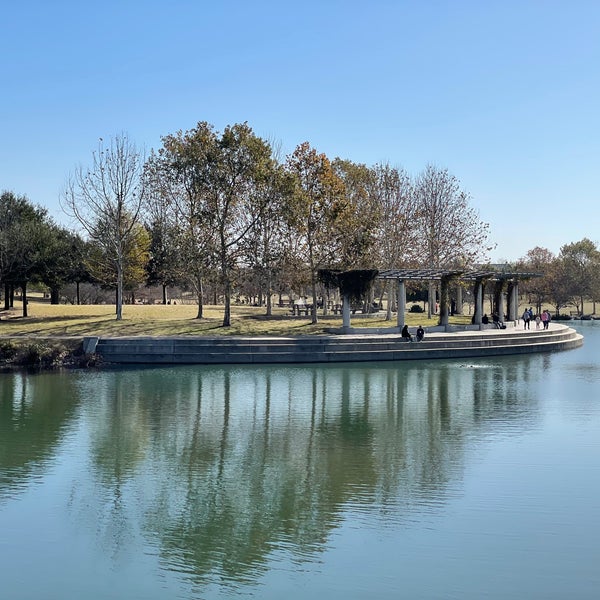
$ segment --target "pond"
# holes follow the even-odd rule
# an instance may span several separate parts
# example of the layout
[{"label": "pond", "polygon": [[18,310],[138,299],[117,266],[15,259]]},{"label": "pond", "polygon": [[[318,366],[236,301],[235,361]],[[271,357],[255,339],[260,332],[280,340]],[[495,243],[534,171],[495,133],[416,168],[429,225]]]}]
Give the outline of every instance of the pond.
[{"label": "pond", "polygon": [[583,348],[561,353],[451,361],[334,365],[144,368],[103,371],[0,375],[0,578],[3,598],[13,600],[116,599],[307,598],[362,599],[599,598],[600,574],[600,321],[574,325],[586,336]]}]

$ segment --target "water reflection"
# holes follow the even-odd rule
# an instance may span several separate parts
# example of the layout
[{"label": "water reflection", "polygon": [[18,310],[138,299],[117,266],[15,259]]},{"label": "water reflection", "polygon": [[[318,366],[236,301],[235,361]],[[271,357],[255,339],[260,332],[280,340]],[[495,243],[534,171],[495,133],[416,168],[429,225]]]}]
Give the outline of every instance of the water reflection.
[{"label": "water reflection", "polygon": [[459,492],[464,456],[470,441],[493,427],[496,435],[510,435],[516,421],[521,431],[535,424],[537,407],[531,392],[544,369],[542,357],[485,362],[366,366],[195,368],[119,371],[79,380],[78,397],[87,399],[82,408],[89,440],[92,481],[88,487],[79,485],[73,493],[80,505],[89,507],[104,543],[115,553],[139,530],[146,543],[158,549],[164,569],[185,573],[200,583],[218,578],[240,584],[258,579],[272,553],[283,548],[301,562],[320,552],[347,509],[376,511],[394,520],[410,519],[415,510],[440,508],[448,496]]},{"label": "water reflection", "polygon": [[0,375],[0,502],[8,496],[13,496],[24,489],[30,481],[41,475],[46,464],[54,454],[66,431],[75,413],[78,401],[72,389],[72,379],[55,374],[40,374],[11,373]]}]

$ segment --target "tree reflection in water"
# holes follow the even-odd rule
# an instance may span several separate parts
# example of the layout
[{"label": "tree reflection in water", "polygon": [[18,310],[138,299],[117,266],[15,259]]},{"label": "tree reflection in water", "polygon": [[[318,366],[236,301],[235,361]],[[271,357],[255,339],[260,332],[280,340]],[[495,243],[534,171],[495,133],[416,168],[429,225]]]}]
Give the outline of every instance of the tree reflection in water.
[{"label": "tree reflection in water", "polygon": [[528,357],[505,368],[501,361],[471,365],[441,362],[391,366],[234,367],[127,370],[97,375],[107,383],[82,389],[83,397],[97,397],[86,409],[91,439],[93,471],[101,491],[100,522],[121,532],[105,531],[106,539],[117,548],[131,533],[131,520],[158,549],[164,568],[187,573],[199,582],[214,578],[239,583],[257,580],[275,549],[286,548],[298,561],[311,560],[322,549],[347,508],[374,508],[398,520],[423,504],[440,505],[461,473],[465,444],[484,427],[502,427],[510,434],[511,419],[528,420],[535,409],[529,397],[516,394],[516,382],[537,375],[539,359]]},{"label": "tree reflection in water", "polygon": [[464,363],[443,362],[401,364],[245,367],[184,367],[41,376],[10,375],[0,379],[0,502],[26,488],[41,465],[57,456],[66,431],[77,430],[76,459],[78,466],[68,495],[71,520],[90,531],[102,553],[115,561],[138,552],[157,554],[164,569],[187,574],[196,583],[216,582],[234,586],[258,580],[276,551],[283,550],[296,562],[313,561],[326,547],[332,533],[351,511],[368,511],[400,524],[425,506],[437,511],[460,484],[465,454],[471,439],[493,428],[510,434],[515,419],[521,431],[536,420],[536,405],[528,393],[527,381],[540,377],[542,357]]},{"label": "tree reflection in water", "polygon": [[39,373],[31,374],[17,372],[0,374],[0,502],[6,497],[13,497],[25,489],[32,479],[42,473],[47,462],[51,460],[70,425],[78,406],[77,395],[74,390],[72,378],[58,374]]}]

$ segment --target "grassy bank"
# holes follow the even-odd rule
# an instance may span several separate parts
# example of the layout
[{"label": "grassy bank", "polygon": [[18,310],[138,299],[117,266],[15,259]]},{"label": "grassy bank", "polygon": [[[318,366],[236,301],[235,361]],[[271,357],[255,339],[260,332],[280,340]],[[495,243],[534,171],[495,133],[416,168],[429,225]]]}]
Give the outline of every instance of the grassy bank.
[{"label": "grassy bank", "polygon": [[[22,308],[18,302],[12,310],[0,312],[0,337],[77,338],[88,336],[147,336],[226,335],[279,336],[317,334],[324,333],[326,328],[342,326],[341,316],[323,318],[315,325],[311,325],[310,317],[291,317],[287,309],[276,307],[271,318],[265,317],[265,307],[232,306],[232,323],[230,327],[222,328],[223,306],[205,306],[203,319],[196,319],[197,307],[193,305],[128,305],[123,308],[123,320],[116,322],[113,305],[51,305],[43,302],[31,301],[28,305],[28,318],[21,318]],[[393,321],[386,321],[383,313],[363,317],[352,315],[352,327],[390,327],[395,325],[395,315]],[[407,313],[406,320],[409,325],[431,326],[437,324],[437,317],[429,320],[421,314]],[[469,322],[469,316],[451,318],[451,322]]]},{"label": "grassy bank", "polygon": [[[221,335],[274,336],[316,335],[325,333],[327,328],[342,326],[341,316],[329,316],[312,325],[309,317],[292,317],[287,309],[276,307],[271,318],[265,317],[265,307],[232,306],[232,325],[226,328],[222,326],[223,306],[205,306],[203,319],[197,319],[197,306],[184,304],[160,305],[128,305],[124,307],[122,321],[115,320],[114,305],[52,305],[39,299],[31,299],[28,305],[28,317],[22,318],[22,305],[16,301],[14,309],[0,312],[0,368],[21,368],[25,367],[52,368],[60,366],[86,367],[97,363],[97,358],[83,356],[81,341],[86,336],[116,337],[123,336],[217,336]],[[387,321],[382,313],[365,317],[352,316],[352,327],[393,327],[397,321]],[[437,317],[430,320],[420,314],[407,313],[406,318],[409,325],[421,324],[426,327],[437,323]],[[452,322],[469,322],[470,316],[452,318]]]}]

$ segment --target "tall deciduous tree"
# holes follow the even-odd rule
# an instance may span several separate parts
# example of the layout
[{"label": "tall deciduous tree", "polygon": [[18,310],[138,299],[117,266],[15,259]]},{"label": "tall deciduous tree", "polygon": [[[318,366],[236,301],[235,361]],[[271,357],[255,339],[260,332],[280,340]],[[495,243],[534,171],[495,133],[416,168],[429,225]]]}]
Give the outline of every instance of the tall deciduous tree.
[{"label": "tall deciduous tree", "polygon": [[215,137],[211,127],[201,122],[195,130],[168,135],[162,138],[163,144],[156,155],[152,154],[146,166],[146,178],[151,216],[161,222],[162,233],[169,233],[176,278],[193,288],[198,308],[196,318],[203,318],[205,280],[215,266],[216,242],[213,220],[207,206],[205,182],[208,176],[207,165],[215,144]]},{"label": "tall deciduous tree", "polygon": [[270,202],[270,196],[261,193],[260,187],[272,162],[271,149],[267,142],[256,136],[247,124],[237,124],[226,127],[222,134],[217,134],[212,126],[205,122],[200,122],[195,129],[163,138],[163,148],[159,155],[163,168],[169,169],[173,173],[172,189],[180,188],[180,193],[173,194],[182,221],[183,247],[189,249],[191,257],[188,264],[199,273],[198,282],[201,288],[202,275],[216,262],[224,292],[225,304],[223,326],[231,325],[231,297],[236,270],[244,248],[243,241],[262,213],[265,203]]},{"label": "tall deciduous tree", "polygon": [[[415,266],[420,248],[417,221],[418,215],[413,185],[411,179],[405,171],[386,164],[378,164],[373,169],[376,180],[377,199],[381,216],[377,237],[377,246],[379,250],[379,266],[385,269],[390,269]],[[386,319],[391,321],[393,300],[392,281],[388,281],[387,286],[388,298]]]},{"label": "tall deciduous tree", "polygon": [[5,308],[10,307],[10,297],[15,287],[20,287],[22,291],[23,307],[23,317],[28,316],[27,299],[27,282],[34,280],[39,280],[45,264],[46,248],[50,245],[53,224],[47,216],[46,209],[34,206],[25,196],[17,196],[11,192],[3,192],[0,198],[0,281],[5,285]]},{"label": "tall deciduous tree", "polygon": [[90,240],[102,248],[102,254],[112,260],[116,271],[116,320],[122,320],[123,289],[128,247],[137,233],[136,228],[140,219],[144,199],[143,172],[143,157],[126,135],[122,134],[112,138],[106,146],[101,138],[97,150],[92,155],[92,162],[89,168],[78,167],[68,179],[62,198],[63,209],[82,226]]},{"label": "tall deciduous tree", "polygon": [[261,186],[267,178],[272,163],[271,148],[267,142],[255,135],[250,127],[245,123],[226,127],[217,144],[218,153],[214,162],[214,178],[211,178],[208,194],[209,209],[215,220],[217,236],[217,247],[221,279],[224,290],[225,303],[223,325],[228,327],[231,323],[231,302],[232,288],[237,264],[243,252],[243,241],[272,200],[272,195],[262,193]]},{"label": "tall deciduous tree", "polygon": [[[428,268],[438,268],[461,267],[483,260],[491,248],[488,242],[489,225],[481,220],[477,212],[470,204],[470,197],[460,186],[459,181],[445,169],[439,169],[429,164],[416,180],[415,187],[418,214],[417,225],[423,251],[421,261]],[[431,315],[432,293],[430,293],[429,316]]]},{"label": "tall deciduous tree", "polygon": [[272,315],[272,298],[275,276],[283,270],[286,253],[286,241],[285,216],[293,188],[291,179],[282,166],[273,160],[271,165],[265,172],[265,176],[256,188],[256,192],[265,196],[259,216],[255,221],[243,245],[245,249],[245,261],[249,269],[257,276],[260,294],[265,296],[266,316]]},{"label": "tall deciduous tree", "polygon": [[564,287],[569,290],[580,314],[584,312],[584,301],[594,297],[597,272],[600,268],[600,252],[592,241],[586,237],[581,240],[561,247],[560,256],[564,264]]},{"label": "tall deciduous tree", "polygon": [[535,277],[531,279],[522,281],[519,285],[519,291],[523,294],[527,294],[531,302],[536,308],[536,312],[540,315],[543,303],[550,299],[550,284],[556,256],[550,250],[538,246],[528,251],[525,257],[521,258],[516,266],[516,270],[526,272],[537,273],[542,275],[542,277]]},{"label": "tall deciduous tree", "polygon": [[290,211],[289,217],[298,237],[302,250],[304,259],[310,272],[312,296],[313,300],[312,323],[317,323],[317,282],[318,270],[335,264],[343,246],[342,229],[340,225],[348,206],[343,183],[333,170],[330,162],[325,154],[320,154],[306,142],[298,146],[286,162],[288,170],[296,180],[296,192]]}]

